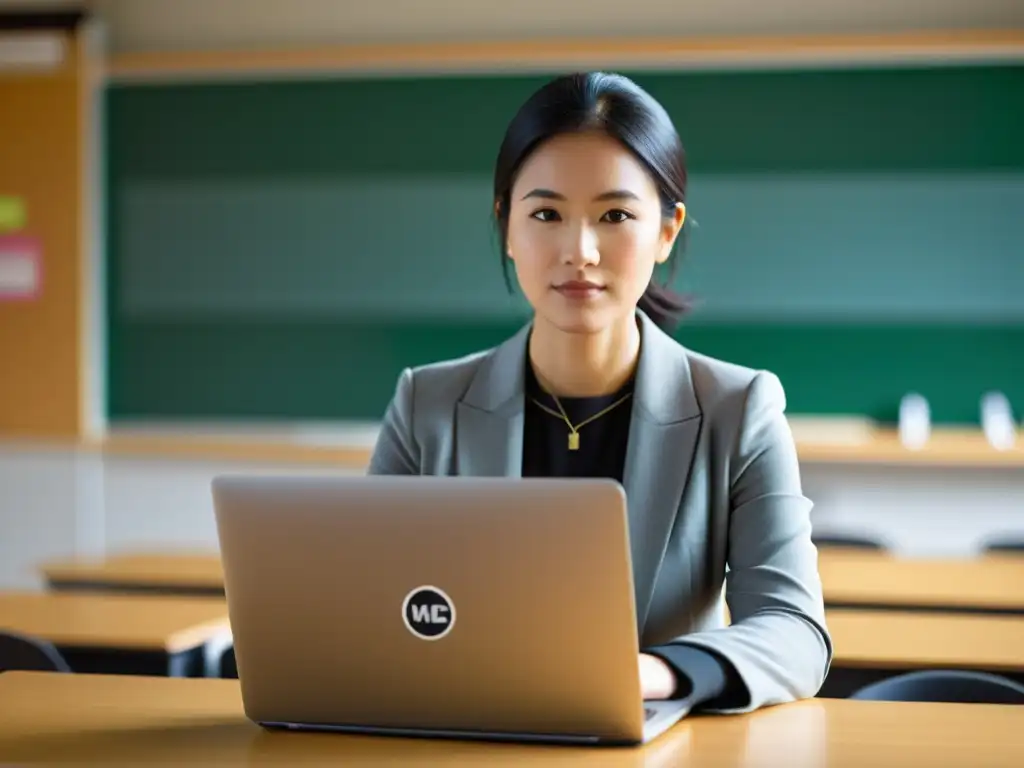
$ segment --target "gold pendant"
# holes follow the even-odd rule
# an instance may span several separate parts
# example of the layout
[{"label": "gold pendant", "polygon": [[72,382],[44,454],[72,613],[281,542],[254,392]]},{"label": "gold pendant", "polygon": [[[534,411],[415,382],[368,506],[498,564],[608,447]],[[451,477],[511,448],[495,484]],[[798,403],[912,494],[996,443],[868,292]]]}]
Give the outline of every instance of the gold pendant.
[{"label": "gold pendant", "polygon": [[579,432],[570,432],[568,436],[568,449],[571,451],[575,451],[579,449],[580,443]]}]

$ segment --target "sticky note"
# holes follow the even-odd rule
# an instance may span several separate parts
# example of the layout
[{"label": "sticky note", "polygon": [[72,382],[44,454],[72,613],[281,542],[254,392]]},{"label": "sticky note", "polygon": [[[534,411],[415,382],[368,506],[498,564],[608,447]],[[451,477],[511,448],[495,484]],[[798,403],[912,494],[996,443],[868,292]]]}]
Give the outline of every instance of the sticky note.
[{"label": "sticky note", "polygon": [[18,230],[24,227],[26,220],[26,210],[24,202],[22,198],[14,196],[0,195],[0,232],[6,232]]},{"label": "sticky note", "polygon": [[37,239],[23,236],[8,235],[0,237],[0,301],[9,301],[30,300],[39,296],[42,270],[41,245]]}]

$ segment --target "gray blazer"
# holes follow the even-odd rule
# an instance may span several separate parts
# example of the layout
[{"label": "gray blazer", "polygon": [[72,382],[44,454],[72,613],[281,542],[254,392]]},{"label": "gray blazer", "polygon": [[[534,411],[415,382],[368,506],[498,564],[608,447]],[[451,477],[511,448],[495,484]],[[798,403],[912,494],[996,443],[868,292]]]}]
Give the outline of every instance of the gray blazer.
[{"label": "gray blazer", "polygon": [[[832,643],[825,623],[816,549],[811,540],[810,501],[803,495],[795,446],[785,415],[785,393],[776,375],[751,370],[686,350],[638,310],[642,337],[623,483],[626,492],[641,648],[677,641],[717,652],[731,662],[751,693],[749,702],[737,712],[816,695],[832,661]],[[520,476],[524,411],[524,375],[529,325],[498,347],[458,359],[402,371],[369,465],[369,474]],[[724,625],[723,592],[732,622]]]}]

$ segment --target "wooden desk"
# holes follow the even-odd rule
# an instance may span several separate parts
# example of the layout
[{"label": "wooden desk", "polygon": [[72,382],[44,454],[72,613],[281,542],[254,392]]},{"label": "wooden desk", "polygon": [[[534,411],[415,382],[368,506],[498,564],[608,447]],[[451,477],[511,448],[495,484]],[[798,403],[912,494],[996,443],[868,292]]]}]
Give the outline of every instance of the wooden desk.
[{"label": "wooden desk", "polygon": [[819,565],[826,605],[830,607],[919,608],[987,612],[1024,613],[1024,557],[990,556],[967,559],[923,559],[901,558],[886,554],[822,548],[819,552]]},{"label": "wooden desk", "polygon": [[883,611],[841,609],[827,611],[826,619],[835,647],[835,662],[839,666],[901,669],[920,668],[967,668],[1024,674],[1024,617]]},{"label": "wooden desk", "polygon": [[220,653],[232,640],[226,603],[222,599],[62,593],[0,593],[0,628],[41,638],[56,645],[73,669],[80,672],[114,672],[179,676],[202,674],[213,667],[213,656]]},{"label": "wooden desk", "polygon": [[[275,430],[195,424],[175,428],[137,427],[115,427],[104,438],[84,443],[82,448],[112,457],[123,456],[174,459],[224,460],[283,464],[314,465],[365,471],[376,437],[376,426],[342,424],[325,426],[306,434],[299,425]],[[800,461],[805,463],[847,465],[871,465],[929,467],[964,467],[1018,469],[1024,467],[1024,439],[1008,450],[1000,451],[989,445],[981,431],[975,428],[939,427],[934,430],[927,446],[920,450],[909,450],[902,445],[896,430],[884,426],[850,430],[840,419],[833,432],[819,423],[808,429],[806,418],[790,417]]]},{"label": "wooden desk", "polygon": [[224,579],[221,561],[217,553],[139,553],[112,554],[102,558],[68,558],[42,563],[40,569],[49,587],[56,590],[74,590],[133,592],[192,595],[224,596]]},{"label": "wooden desk", "polygon": [[1008,450],[998,450],[992,447],[979,429],[943,426],[933,430],[928,444],[919,450],[908,449],[900,442],[898,431],[890,428],[876,428],[868,439],[861,441],[827,443],[796,440],[800,460],[805,463],[878,465],[920,467],[964,467],[1018,469],[1024,466],[1024,441],[1019,441]]},{"label": "wooden desk", "polygon": [[0,674],[0,762],[21,763],[70,761],[108,764],[228,764],[386,766],[583,766],[600,768],[700,766],[704,768],[822,768],[899,767],[914,765],[949,768],[976,765],[997,768],[1024,765],[1024,707],[1003,706],[875,703],[817,699],[765,709],[746,716],[692,716],[645,748],[613,748],[550,747],[417,739],[377,738],[339,735],[264,732],[243,717],[237,681],[14,673]]},{"label": "wooden desk", "polygon": [[892,675],[920,669],[963,669],[994,672],[1024,683],[1024,617],[1000,615],[982,615],[842,609],[827,610],[826,620],[834,645],[834,662],[821,695],[842,697],[867,684]]}]

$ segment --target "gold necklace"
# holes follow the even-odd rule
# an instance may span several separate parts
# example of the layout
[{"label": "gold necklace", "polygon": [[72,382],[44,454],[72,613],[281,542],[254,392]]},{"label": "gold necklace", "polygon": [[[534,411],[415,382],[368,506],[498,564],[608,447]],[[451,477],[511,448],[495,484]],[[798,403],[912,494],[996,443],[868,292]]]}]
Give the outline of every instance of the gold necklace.
[{"label": "gold necklace", "polygon": [[549,414],[564,421],[570,430],[568,437],[568,450],[573,451],[579,450],[580,445],[579,429],[605,415],[629,399],[632,393],[628,393],[615,402],[593,415],[582,421],[574,426],[565,411],[559,400],[554,394],[548,393],[559,408],[557,412],[543,404],[535,398],[531,398],[536,405]]}]

